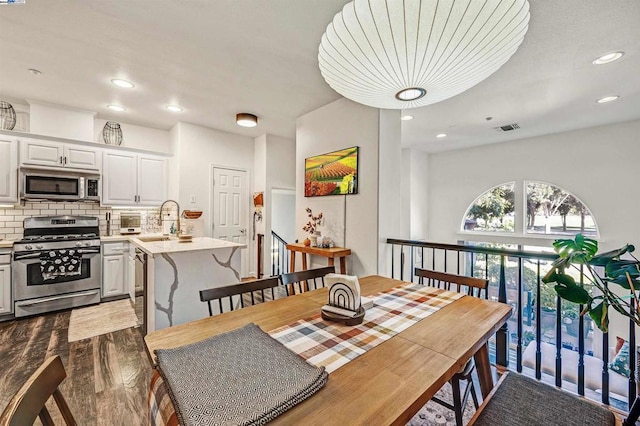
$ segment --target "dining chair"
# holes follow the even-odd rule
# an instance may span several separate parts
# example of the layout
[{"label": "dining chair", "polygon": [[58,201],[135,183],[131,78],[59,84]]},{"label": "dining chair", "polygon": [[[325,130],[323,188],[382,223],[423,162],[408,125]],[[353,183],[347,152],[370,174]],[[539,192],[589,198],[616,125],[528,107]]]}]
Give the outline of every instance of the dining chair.
[{"label": "dining chair", "polygon": [[325,287],[324,278],[328,273],[335,273],[335,266],[329,266],[325,267],[283,274],[280,277],[281,282],[285,287],[287,295],[291,295],[296,294],[296,286],[299,294],[300,293],[313,289],[314,290],[318,288]]},{"label": "dining chair", "polygon": [[0,426],[13,426],[32,425],[38,416],[44,426],[53,426],[54,424],[50,414],[45,405],[48,399],[52,396],[66,424],[73,425],[77,424],[59,388],[60,384],[67,376],[60,356],[56,355],[49,358],[36,370],[14,396],[0,416]]},{"label": "dining chair", "polygon": [[[470,296],[487,299],[488,295],[488,280],[472,277],[458,275],[417,268],[415,268],[415,275],[419,277],[419,283],[421,284],[466,294]],[[479,405],[473,382],[472,374],[475,370],[475,364],[471,358],[461,370],[454,374],[449,382],[452,389],[453,405],[436,397],[431,398],[433,401],[445,407],[454,411],[457,426],[462,426],[463,422],[463,415],[470,393],[476,410]],[[461,382],[467,383],[461,393]]]},{"label": "dining chair", "polygon": [[238,308],[242,308],[248,305],[253,305],[271,300],[277,299],[277,289],[279,285],[278,277],[271,277],[258,280],[245,282],[214,288],[202,290],[199,293],[201,302],[207,302],[210,316],[214,316],[212,302],[218,301],[219,313],[224,313],[223,300],[228,300],[229,311],[234,311],[234,296],[239,296],[239,304]]}]

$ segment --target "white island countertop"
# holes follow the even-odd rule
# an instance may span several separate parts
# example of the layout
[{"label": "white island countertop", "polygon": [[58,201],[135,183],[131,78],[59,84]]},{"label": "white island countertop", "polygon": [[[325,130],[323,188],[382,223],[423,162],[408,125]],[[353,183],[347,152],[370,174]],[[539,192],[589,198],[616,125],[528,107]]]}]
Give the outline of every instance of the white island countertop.
[{"label": "white island countertop", "polygon": [[194,238],[189,242],[181,242],[176,239],[171,239],[167,241],[144,241],[135,237],[130,237],[129,240],[146,253],[152,256],[167,253],[189,252],[194,251],[213,250],[225,248],[246,248],[247,245],[208,237],[200,237]]}]

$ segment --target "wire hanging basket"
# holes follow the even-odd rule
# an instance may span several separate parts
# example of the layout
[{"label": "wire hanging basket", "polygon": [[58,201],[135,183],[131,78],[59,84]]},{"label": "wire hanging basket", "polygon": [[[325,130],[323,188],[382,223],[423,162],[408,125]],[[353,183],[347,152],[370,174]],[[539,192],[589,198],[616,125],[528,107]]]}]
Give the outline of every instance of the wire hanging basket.
[{"label": "wire hanging basket", "polygon": [[121,126],[119,123],[111,121],[107,121],[104,127],[102,132],[103,136],[103,139],[106,144],[114,145],[118,145],[118,146],[122,144],[123,136]]},{"label": "wire hanging basket", "polygon": [[8,102],[4,101],[0,101],[0,129],[5,130],[13,130],[16,124],[16,113],[12,105]]}]

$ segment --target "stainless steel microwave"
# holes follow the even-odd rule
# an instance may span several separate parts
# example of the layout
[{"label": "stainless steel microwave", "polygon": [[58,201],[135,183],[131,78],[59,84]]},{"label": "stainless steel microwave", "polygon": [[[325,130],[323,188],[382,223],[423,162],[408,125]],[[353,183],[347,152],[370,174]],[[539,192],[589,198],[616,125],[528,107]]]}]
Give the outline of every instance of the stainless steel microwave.
[{"label": "stainless steel microwave", "polygon": [[28,169],[20,169],[20,198],[26,200],[48,200],[71,201],[99,201],[99,188],[100,176],[91,172],[87,173],[77,172],[50,170]]}]

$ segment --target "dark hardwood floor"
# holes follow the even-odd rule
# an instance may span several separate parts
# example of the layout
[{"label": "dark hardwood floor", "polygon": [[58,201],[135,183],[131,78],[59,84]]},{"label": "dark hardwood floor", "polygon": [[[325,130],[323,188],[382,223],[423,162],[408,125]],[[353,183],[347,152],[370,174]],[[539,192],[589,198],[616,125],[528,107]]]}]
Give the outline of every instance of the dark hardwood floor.
[{"label": "dark hardwood floor", "polygon": [[[146,403],[152,369],[146,354],[142,337],[138,328],[131,328],[74,342],[68,343],[68,333],[70,310],[42,316],[0,323],[0,412],[4,409],[14,394],[47,357],[57,354],[61,356],[68,376],[61,386],[61,390],[67,401],[73,414],[79,425],[147,425],[147,414]],[[57,425],[62,420],[54,403],[48,406]]]}]

